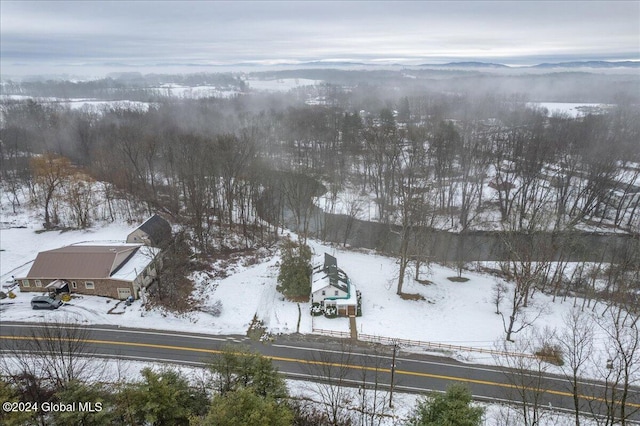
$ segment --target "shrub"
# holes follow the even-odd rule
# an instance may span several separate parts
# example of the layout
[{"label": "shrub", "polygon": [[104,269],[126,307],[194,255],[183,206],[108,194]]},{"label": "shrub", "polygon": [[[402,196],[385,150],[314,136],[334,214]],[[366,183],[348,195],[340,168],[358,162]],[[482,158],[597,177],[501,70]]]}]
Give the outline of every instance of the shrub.
[{"label": "shrub", "polygon": [[316,302],[311,305],[311,315],[314,316],[319,316],[323,314],[323,307],[320,305],[321,304]]},{"label": "shrub", "polygon": [[475,407],[471,405],[472,400],[470,391],[463,385],[457,384],[449,387],[445,394],[434,393],[429,398],[419,401],[412,415],[409,419],[408,424],[412,426],[438,426],[442,425],[455,426],[477,426],[481,425],[484,414],[484,409],[480,407]]},{"label": "shrub", "polygon": [[542,347],[535,352],[536,356],[544,361],[555,365],[560,366],[564,365],[561,347],[548,343],[544,343]]},{"label": "shrub", "polygon": [[335,318],[338,316],[338,312],[336,307],[334,306],[325,306],[324,313],[325,317],[330,318]]},{"label": "shrub", "polygon": [[207,313],[215,317],[219,317],[222,313],[223,307],[221,300],[217,299],[212,305],[204,307],[202,311]]}]

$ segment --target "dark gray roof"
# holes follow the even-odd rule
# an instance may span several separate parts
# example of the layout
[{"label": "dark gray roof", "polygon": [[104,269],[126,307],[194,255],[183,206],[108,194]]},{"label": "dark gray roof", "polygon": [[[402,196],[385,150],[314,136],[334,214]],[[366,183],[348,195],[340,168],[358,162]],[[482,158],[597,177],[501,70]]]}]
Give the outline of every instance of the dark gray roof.
[{"label": "dark gray roof", "polygon": [[171,238],[171,226],[165,219],[155,213],[141,225],[137,229],[141,230],[146,234],[147,234],[152,245],[157,246],[161,246],[167,243]]}]

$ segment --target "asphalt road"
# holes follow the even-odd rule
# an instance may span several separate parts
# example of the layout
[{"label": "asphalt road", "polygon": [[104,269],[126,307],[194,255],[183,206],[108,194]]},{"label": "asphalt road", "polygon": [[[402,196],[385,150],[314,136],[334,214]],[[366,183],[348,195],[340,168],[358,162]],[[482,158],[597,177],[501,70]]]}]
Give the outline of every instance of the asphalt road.
[{"label": "asphalt road", "polygon": [[[358,343],[323,337],[303,335],[280,336],[273,342],[263,343],[253,341],[244,336],[220,336],[105,326],[84,326],[88,355],[155,362],[168,362],[188,365],[203,366],[225,347],[244,348],[261,353],[271,358],[280,371],[289,377],[310,380],[339,380],[346,385],[373,387],[375,383],[388,389],[391,382],[392,358],[393,347]],[[538,392],[540,406],[570,411],[574,408],[570,383],[564,378],[551,375],[540,376],[496,367],[461,363],[448,358],[406,353],[398,347],[394,372],[394,390],[405,392],[443,391],[452,383],[465,383],[476,399],[487,401],[522,401],[521,393],[526,393],[530,397]],[[41,325],[1,322],[0,327],[0,349],[7,351],[25,344],[35,336],[42,335]],[[603,397],[605,390],[603,384],[582,382],[580,392],[581,411],[604,413],[606,408]],[[627,413],[634,412],[630,419],[640,422],[640,388],[634,388],[628,399]]]}]

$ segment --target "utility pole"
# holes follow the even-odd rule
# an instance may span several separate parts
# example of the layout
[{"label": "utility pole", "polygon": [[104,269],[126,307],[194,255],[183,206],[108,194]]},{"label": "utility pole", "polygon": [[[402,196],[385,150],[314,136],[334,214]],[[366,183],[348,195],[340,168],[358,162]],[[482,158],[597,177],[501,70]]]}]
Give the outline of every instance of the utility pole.
[{"label": "utility pole", "polygon": [[397,344],[394,340],[393,349],[392,361],[391,370],[391,377],[390,390],[389,407],[392,408],[393,406],[392,402],[393,396],[394,383],[395,365],[397,346]]}]

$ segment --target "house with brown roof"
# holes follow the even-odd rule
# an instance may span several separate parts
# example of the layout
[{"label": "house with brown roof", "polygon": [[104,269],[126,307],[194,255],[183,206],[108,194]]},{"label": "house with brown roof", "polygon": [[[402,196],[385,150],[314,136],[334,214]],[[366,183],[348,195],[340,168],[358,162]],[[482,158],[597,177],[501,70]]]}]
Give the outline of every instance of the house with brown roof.
[{"label": "house with brown roof", "polygon": [[38,254],[31,268],[26,276],[18,279],[21,291],[30,292],[57,291],[67,289],[69,292],[110,297],[118,299],[125,299],[131,296],[139,298],[141,290],[151,284],[157,273],[160,249],[139,244],[95,245],[76,244],[42,252]]}]

